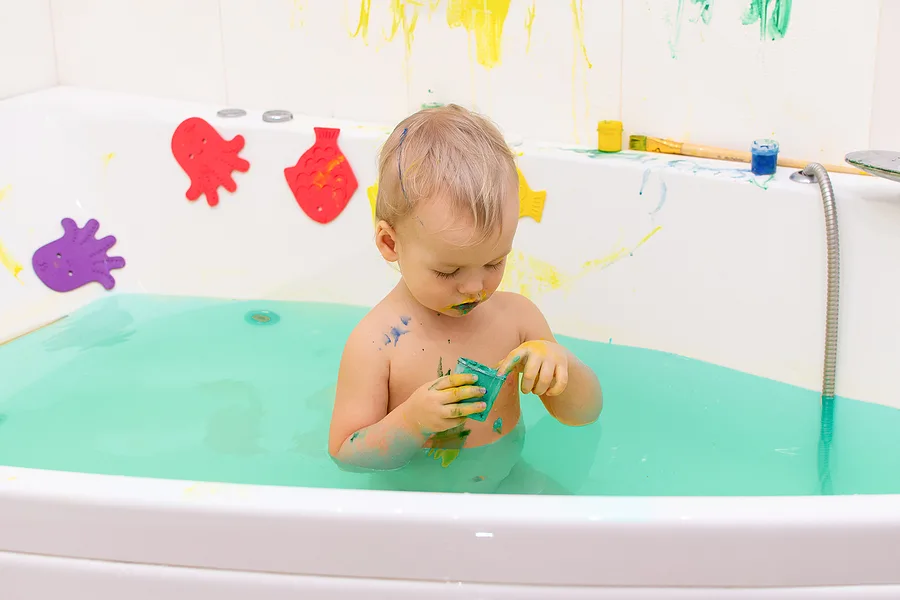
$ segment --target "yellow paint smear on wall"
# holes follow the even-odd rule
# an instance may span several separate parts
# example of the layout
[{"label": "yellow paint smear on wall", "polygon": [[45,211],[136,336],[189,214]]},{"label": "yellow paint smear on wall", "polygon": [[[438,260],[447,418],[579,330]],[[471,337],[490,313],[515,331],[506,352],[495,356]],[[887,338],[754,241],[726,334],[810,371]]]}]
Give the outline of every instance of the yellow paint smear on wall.
[{"label": "yellow paint smear on wall", "polygon": [[508,258],[504,277],[499,287],[501,291],[515,292],[532,299],[552,291],[570,289],[572,284],[593,271],[601,270],[632,254],[660,230],[662,226],[657,226],[632,247],[621,247],[605,256],[585,262],[577,274],[566,273],[547,262],[519,251],[513,251]]},{"label": "yellow paint smear on wall", "polygon": [[526,49],[526,53],[528,53],[530,49],[530,45],[531,41],[533,24],[536,12],[536,0],[532,0],[532,4],[527,10],[525,25],[527,36]]},{"label": "yellow paint smear on wall", "polygon": [[11,191],[12,187],[11,185],[6,185],[5,187],[1,188],[0,189],[0,200],[1,202],[10,191]]},{"label": "yellow paint smear on wall", "polygon": [[0,264],[21,283],[23,283],[18,277],[19,273],[23,270],[23,266],[15,260],[0,240]]},{"label": "yellow paint smear on wall", "polygon": [[503,27],[510,5],[510,0],[448,0],[447,13],[447,22],[452,27],[463,26],[470,35],[474,36],[476,47],[476,57],[479,64],[489,69],[500,63],[501,55],[501,43]]},{"label": "yellow paint smear on wall", "polygon": [[302,13],[304,8],[301,0],[293,0],[291,13],[290,28],[295,29],[303,27],[304,23]]}]

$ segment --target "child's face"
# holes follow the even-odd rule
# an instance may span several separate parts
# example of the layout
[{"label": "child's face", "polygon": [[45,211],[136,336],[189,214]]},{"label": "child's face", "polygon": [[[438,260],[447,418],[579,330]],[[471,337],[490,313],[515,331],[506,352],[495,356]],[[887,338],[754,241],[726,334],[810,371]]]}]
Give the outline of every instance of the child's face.
[{"label": "child's face", "polygon": [[501,233],[488,236],[482,243],[472,244],[470,240],[482,237],[475,232],[470,216],[462,217],[453,214],[444,202],[428,202],[417,208],[413,214],[399,223],[390,240],[384,237],[390,233],[379,228],[377,243],[384,257],[399,263],[404,282],[417,301],[427,308],[448,316],[460,317],[467,314],[495,292],[504,274],[507,256],[511,250],[518,222],[518,198],[516,194],[504,202]]}]

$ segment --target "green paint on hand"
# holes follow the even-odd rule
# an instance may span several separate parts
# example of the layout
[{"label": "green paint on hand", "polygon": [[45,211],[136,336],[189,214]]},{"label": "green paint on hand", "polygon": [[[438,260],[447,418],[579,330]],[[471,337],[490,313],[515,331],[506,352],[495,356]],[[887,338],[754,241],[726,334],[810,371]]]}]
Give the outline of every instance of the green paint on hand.
[{"label": "green paint on hand", "polygon": [[759,22],[760,28],[760,39],[764,41],[767,37],[773,41],[783,39],[787,31],[789,25],[792,6],[792,0],[751,0],[750,5],[745,12],[742,18],[742,23],[747,26]]},{"label": "green paint on hand", "polygon": [[437,374],[438,378],[440,378],[444,376],[444,374],[442,364],[442,357],[439,357],[439,362],[437,370]]}]

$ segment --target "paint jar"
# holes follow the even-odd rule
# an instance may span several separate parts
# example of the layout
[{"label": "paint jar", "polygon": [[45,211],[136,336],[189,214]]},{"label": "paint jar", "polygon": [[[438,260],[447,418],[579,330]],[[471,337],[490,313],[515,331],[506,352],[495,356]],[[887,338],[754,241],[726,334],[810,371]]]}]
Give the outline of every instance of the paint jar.
[{"label": "paint jar", "polygon": [[599,121],[597,126],[598,142],[598,150],[602,152],[618,152],[622,150],[622,142],[623,126],[621,121],[609,120]]},{"label": "paint jar", "polygon": [[475,374],[478,378],[476,385],[485,388],[486,391],[483,397],[464,400],[460,402],[478,402],[482,401],[486,403],[486,407],[484,411],[470,415],[467,417],[479,421],[485,421],[507,377],[499,375],[496,370],[486,366],[473,360],[460,357],[458,360],[455,373],[460,374]]},{"label": "paint jar", "polygon": [[774,175],[776,171],[779,145],[775,140],[767,139],[754,140],[751,150],[751,172],[755,175]]}]

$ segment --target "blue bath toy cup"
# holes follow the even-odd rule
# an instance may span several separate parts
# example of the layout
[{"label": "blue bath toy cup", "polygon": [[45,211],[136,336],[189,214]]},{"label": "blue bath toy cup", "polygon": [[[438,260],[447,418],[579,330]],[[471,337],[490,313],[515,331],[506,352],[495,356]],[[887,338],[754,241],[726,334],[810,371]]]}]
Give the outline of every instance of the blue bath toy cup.
[{"label": "blue bath toy cup", "polygon": [[481,422],[485,421],[507,377],[499,375],[497,371],[473,360],[460,357],[458,360],[455,373],[460,374],[475,374],[478,378],[477,385],[486,389],[486,391],[483,397],[464,400],[460,402],[477,402],[482,401],[486,403],[486,408],[481,412],[470,415],[467,417]]},{"label": "blue bath toy cup", "polygon": [[779,145],[775,140],[767,139],[754,140],[751,150],[751,172],[755,175],[774,175],[777,167],[777,160],[779,149]]}]

